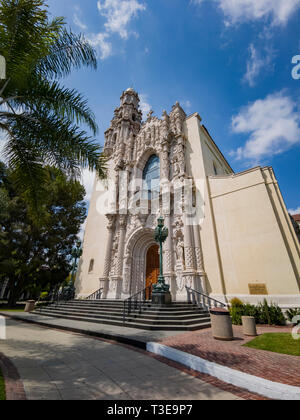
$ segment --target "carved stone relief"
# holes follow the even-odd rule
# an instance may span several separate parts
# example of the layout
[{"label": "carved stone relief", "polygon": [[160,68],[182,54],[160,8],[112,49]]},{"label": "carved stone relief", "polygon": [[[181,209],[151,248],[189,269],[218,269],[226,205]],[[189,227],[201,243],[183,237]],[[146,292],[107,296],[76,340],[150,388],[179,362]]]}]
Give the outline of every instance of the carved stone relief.
[{"label": "carved stone relief", "polygon": [[[137,93],[132,89],[128,89],[121,97],[120,107],[116,109],[110,128],[105,133],[106,141],[104,151],[115,162],[116,172],[126,169],[134,182],[136,176],[142,172],[150,156],[155,153],[160,158],[161,180],[166,179],[172,181],[179,178],[180,182],[186,177],[185,147],[184,123],[186,116],[178,102],[174,105],[169,116],[164,110],[161,119],[155,117],[153,111],[149,112],[146,121],[142,123],[142,114],[138,107],[139,99]],[[126,295],[135,293],[143,288],[145,284],[146,260],[147,251],[154,243],[154,231],[157,221],[157,215],[141,214],[131,214],[127,216],[117,215],[111,224],[111,228],[116,226],[111,243],[110,275],[111,293],[117,294],[120,287],[116,286],[121,282],[121,292]],[[185,248],[184,224],[181,216],[170,215],[170,222],[173,229],[172,240],[165,244],[164,255],[164,263],[167,280],[171,284],[172,292],[175,297],[177,292],[183,294],[185,285],[193,285],[193,276],[185,273],[186,267],[190,267],[195,258],[200,265],[201,256],[198,250]],[[128,198],[134,197],[135,192],[131,191]]]}]

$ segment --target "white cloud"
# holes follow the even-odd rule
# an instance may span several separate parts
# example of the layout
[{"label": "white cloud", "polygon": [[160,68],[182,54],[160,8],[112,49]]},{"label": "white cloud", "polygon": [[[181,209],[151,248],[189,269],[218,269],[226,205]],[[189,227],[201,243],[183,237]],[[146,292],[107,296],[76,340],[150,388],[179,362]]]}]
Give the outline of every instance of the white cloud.
[{"label": "white cloud", "polygon": [[[105,19],[104,28],[105,26],[105,31],[97,33],[92,33],[87,36],[91,44],[98,50],[99,58],[104,60],[111,56],[113,52],[112,44],[109,40],[113,34],[118,34],[122,39],[127,40],[130,33],[138,37],[137,32],[130,32],[130,24],[133,19],[138,16],[138,13],[145,10],[146,6],[138,0],[98,0],[97,7],[99,12]],[[78,19],[78,15],[76,21],[78,26],[85,25]]]},{"label": "white cloud", "polygon": [[191,109],[192,105],[190,100],[183,100],[185,101],[181,101],[181,103],[183,107],[184,108],[189,112]]},{"label": "white cloud", "polygon": [[97,3],[98,11],[99,9],[100,14],[106,18],[105,26],[107,33],[118,33],[122,39],[128,39],[128,28],[130,21],[138,15],[138,12],[144,11],[147,7],[138,0],[99,0]]},{"label": "white cloud", "polygon": [[148,102],[148,95],[146,94],[141,94],[139,95],[140,99],[140,108],[143,114],[143,119],[145,119],[145,118],[149,112],[150,112],[152,108],[150,104]]},{"label": "white cloud", "polygon": [[88,39],[92,46],[96,48],[98,52],[100,60],[104,60],[108,58],[108,57],[112,55],[112,44],[106,40],[109,38],[109,35],[105,33],[99,33],[97,34],[89,34]]},{"label": "white cloud", "polygon": [[270,157],[284,152],[300,141],[300,118],[297,106],[289,96],[285,96],[283,92],[279,92],[268,96],[264,99],[258,100],[241,109],[240,113],[232,118],[232,128],[234,133],[249,134],[249,138],[245,145],[231,153],[238,159],[246,159],[257,163],[263,158]]},{"label": "white cloud", "polygon": [[298,208],[294,209],[291,209],[287,211],[292,215],[300,214],[300,205]]},{"label": "white cloud", "polygon": [[[300,7],[300,0],[213,0],[220,5],[218,6],[224,13],[227,25],[233,25],[247,21],[254,21],[262,19],[269,19],[272,25],[285,25],[294,12]],[[203,3],[203,0],[193,0],[194,3],[198,4]]]},{"label": "white cloud", "polygon": [[79,27],[82,31],[85,31],[87,29],[87,25],[86,25],[82,22],[81,17],[82,12],[79,6],[75,6],[75,11],[73,17],[73,21],[75,25]]},{"label": "white cloud", "polygon": [[244,77],[244,81],[250,85],[251,87],[255,86],[257,77],[260,75],[261,71],[265,70],[266,71],[269,67],[274,55],[273,51],[269,48],[265,48],[263,56],[260,54],[253,44],[250,44],[249,50],[250,56],[247,63],[247,69],[246,73]]}]

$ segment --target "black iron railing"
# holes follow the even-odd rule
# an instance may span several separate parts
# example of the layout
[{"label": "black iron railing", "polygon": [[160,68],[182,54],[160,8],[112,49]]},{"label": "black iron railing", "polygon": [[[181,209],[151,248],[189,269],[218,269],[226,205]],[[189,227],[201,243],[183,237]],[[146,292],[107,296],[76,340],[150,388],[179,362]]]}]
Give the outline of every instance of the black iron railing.
[{"label": "black iron railing", "polygon": [[124,299],[123,308],[123,321],[125,324],[126,320],[126,317],[129,317],[133,312],[141,314],[144,305],[151,299],[152,291],[152,286],[150,286],[140,291],[132,296],[125,300]]},{"label": "black iron railing", "polygon": [[61,290],[53,294],[51,298],[52,303],[67,302],[75,299],[75,290],[67,287],[67,288]]},{"label": "black iron railing", "polygon": [[86,298],[85,300],[101,300],[103,291],[104,289],[102,288],[98,290]]},{"label": "black iron railing", "polygon": [[208,311],[213,308],[227,308],[227,305],[208,296],[204,294],[194,290],[186,286],[186,288],[188,299],[188,303],[194,304],[198,306],[198,307],[202,309],[206,309]]}]

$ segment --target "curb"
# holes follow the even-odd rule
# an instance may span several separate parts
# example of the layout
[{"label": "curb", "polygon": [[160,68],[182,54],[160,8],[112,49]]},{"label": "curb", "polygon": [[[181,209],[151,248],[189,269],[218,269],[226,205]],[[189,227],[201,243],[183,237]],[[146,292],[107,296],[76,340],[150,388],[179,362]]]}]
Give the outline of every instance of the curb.
[{"label": "curb", "polygon": [[201,373],[207,374],[232,385],[266,397],[275,400],[300,400],[300,387],[293,386],[270,381],[265,379],[241,372],[206,360],[201,358],[161,344],[152,342],[153,343],[147,343],[147,351],[164,357],[168,359],[181,364]]}]

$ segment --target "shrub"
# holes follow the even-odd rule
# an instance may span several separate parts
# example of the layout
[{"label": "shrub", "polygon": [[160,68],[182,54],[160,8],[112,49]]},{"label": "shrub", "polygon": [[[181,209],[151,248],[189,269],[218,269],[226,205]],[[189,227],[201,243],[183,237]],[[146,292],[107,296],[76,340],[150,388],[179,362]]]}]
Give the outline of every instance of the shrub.
[{"label": "shrub", "polygon": [[259,317],[259,311],[257,307],[248,303],[244,305],[243,310],[243,316],[255,317],[253,318],[255,318],[257,323],[258,323]]},{"label": "shrub", "polygon": [[229,309],[232,320],[232,323],[235,325],[242,325],[242,321],[243,311],[244,305],[242,301],[237,298],[235,298],[231,300]]},{"label": "shrub", "polygon": [[285,323],[285,318],[283,314],[281,309],[277,305],[272,303],[273,304],[269,305],[266,299],[264,302],[256,306],[249,304],[250,303],[245,304],[241,301],[235,297],[230,303],[229,309],[232,320],[233,325],[242,325],[242,316],[251,316],[255,318],[257,324],[277,325],[281,325]]},{"label": "shrub", "polygon": [[265,298],[264,302],[259,304],[258,307],[258,312],[259,310],[258,317],[259,321],[257,321],[261,324],[274,325],[283,325],[285,322],[285,318],[281,309],[279,306],[273,303],[269,306],[267,301]]},{"label": "shrub", "polygon": [[237,298],[233,298],[230,302],[230,306],[233,307],[243,307],[244,303],[239,299]]},{"label": "shrub", "polygon": [[[298,309],[289,309],[286,313],[289,321],[292,322],[293,322],[293,319],[297,316],[299,316],[300,317],[300,308],[296,308]],[[300,324],[300,318],[299,320],[297,323]]]},{"label": "shrub", "polygon": [[230,307],[229,309],[232,320],[233,325],[242,325],[243,307],[233,306],[234,307]]}]

